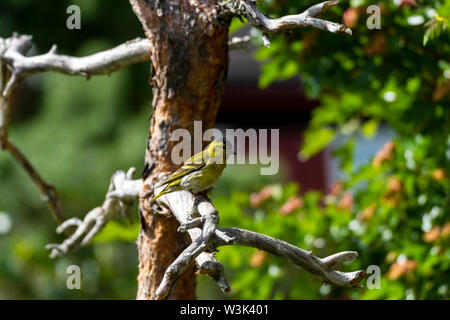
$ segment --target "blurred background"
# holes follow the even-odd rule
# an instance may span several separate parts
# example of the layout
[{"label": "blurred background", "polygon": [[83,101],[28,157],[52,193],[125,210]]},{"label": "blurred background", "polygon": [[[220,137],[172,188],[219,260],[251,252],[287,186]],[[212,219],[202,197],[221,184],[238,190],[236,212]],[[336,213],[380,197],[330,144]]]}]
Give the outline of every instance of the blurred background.
[{"label": "blurred background", "polygon": [[[345,0],[323,16],[329,20],[346,23],[353,31],[352,37],[305,29],[271,37],[271,47],[262,47],[258,32],[233,19],[230,31],[233,35],[252,34],[252,43],[247,49],[230,52],[230,65],[224,97],[217,121],[217,128],[280,128],[280,173],[274,176],[261,176],[257,165],[228,166],[211,196],[221,215],[220,225],[242,227],[282,239],[322,257],[339,251],[356,250],[360,255],[359,260],[343,266],[343,270],[365,269],[372,264],[381,269],[380,289],[369,289],[364,281],[361,290],[331,287],[280,259],[249,248],[223,247],[217,255],[224,264],[233,291],[225,296],[206,276],[198,275],[197,297],[203,299],[447,299],[450,295],[450,184],[449,180],[450,142],[450,48],[449,35],[450,1],[388,0],[384,1]],[[152,97],[149,82],[149,63],[141,63],[110,75],[87,79],[52,73],[45,73],[27,78],[13,95],[9,135],[45,179],[57,187],[68,217],[83,217],[88,211],[102,202],[112,173],[132,166],[142,170]],[[56,224],[33,183],[7,152],[0,152],[0,299],[135,299],[138,255],[134,241],[140,228],[136,215],[133,224],[125,220],[111,221],[91,245],[58,260],[51,260],[43,246],[65,239],[55,233]],[[0,37],[10,37],[13,31],[34,36],[30,56],[46,52],[56,43],[60,54],[83,56],[104,50],[144,34],[127,1],[82,0],[74,1],[40,0],[3,0],[0,4]],[[260,9],[275,16],[300,12],[318,1],[264,0]],[[66,268],[73,264],[80,265],[82,273],[82,290],[68,290]],[[81,7],[81,30],[66,29],[67,7],[72,3]],[[379,4],[382,29],[368,30],[366,7],[372,4]]]}]

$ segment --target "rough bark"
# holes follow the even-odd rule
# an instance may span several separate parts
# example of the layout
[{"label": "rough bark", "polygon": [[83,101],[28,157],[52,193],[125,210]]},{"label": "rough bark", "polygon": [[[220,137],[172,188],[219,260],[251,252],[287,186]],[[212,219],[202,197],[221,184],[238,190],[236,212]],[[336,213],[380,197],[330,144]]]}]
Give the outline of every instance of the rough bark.
[{"label": "rough bark", "polygon": [[[150,207],[149,201],[154,185],[162,176],[175,170],[176,166],[171,161],[170,154],[175,142],[170,142],[170,135],[176,128],[185,128],[193,132],[193,122],[200,119],[205,130],[214,124],[223,91],[227,67],[227,51],[228,29],[227,22],[219,21],[215,0],[190,0],[176,1],[158,0],[154,1],[130,0],[133,9],[142,24],[145,33],[150,42],[150,54],[152,63],[153,111],[143,173],[144,189],[140,204],[141,231],[137,243],[139,254],[138,299],[151,299],[162,279],[167,268],[190,243],[185,234],[176,232],[179,225],[175,217],[159,213]],[[195,279],[193,270],[188,270],[179,280],[177,284],[168,299],[195,299]]]}]

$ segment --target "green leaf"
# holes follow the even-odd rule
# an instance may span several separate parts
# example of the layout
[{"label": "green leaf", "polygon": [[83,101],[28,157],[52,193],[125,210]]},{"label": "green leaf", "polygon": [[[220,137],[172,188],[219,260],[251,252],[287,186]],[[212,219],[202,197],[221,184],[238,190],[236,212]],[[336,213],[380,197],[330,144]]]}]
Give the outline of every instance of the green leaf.
[{"label": "green leaf", "polygon": [[317,130],[310,130],[305,133],[304,144],[299,154],[299,158],[304,161],[319,152],[326,147],[329,143],[333,141],[335,136],[335,131],[331,129],[327,128],[321,128]]},{"label": "green leaf", "polygon": [[229,33],[230,35],[237,31],[241,28],[246,25],[246,24],[242,22],[242,21],[236,18],[234,19],[233,19],[230,25],[229,29]]},{"label": "green leaf", "polygon": [[444,29],[444,24],[443,22],[436,19],[434,19],[427,23],[428,27],[426,31],[425,32],[423,40],[423,45],[426,46],[429,41],[437,37],[441,34]]},{"label": "green leaf", "polygon": [[367,121],[363,124],[363,125],[361,129],[363,134],[366,138],[374,138],[372,137],[376,134],[379,123],[377,120],[372,119]]},{"label": "green leaf", "polygon": [[353,168],[353,157],[355,146],[355,139],[351,137],[348,141],[340,146],[335,150],[334,149],[333,156],[334,156],[339,159],[340,164],[343,171],[349,174],[352,172]]}]

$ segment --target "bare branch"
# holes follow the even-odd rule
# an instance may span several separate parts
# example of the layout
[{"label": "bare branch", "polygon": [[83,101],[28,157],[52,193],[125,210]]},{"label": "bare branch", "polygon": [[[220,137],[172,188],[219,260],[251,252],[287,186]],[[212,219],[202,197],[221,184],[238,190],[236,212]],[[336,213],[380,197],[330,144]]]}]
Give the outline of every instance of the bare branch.
[{"label": "bare branch", "polygon": [[7,63],[13,75],[3,91],[3,95],[8,97],[15,85],[22,79],[33,74],[49,71],[54,71],[72,75],[80,75],[88,77],[95,75],[110,74],[136,63],[150,60],[150,46],[148,40],[138,38],[127,42],[111,49],[107,50],[84,57],[74,57],[56,54],[56,45],[53,45],[49,52],[45,54],[29,57],[26,54],[31,46],[32,37],[27,35],[22,35],[14,34],[11,38],[3,39],[3,55],[0,50],[0,58]]},{"label": "bare branch", "polygon": [[10,112],[10,99],[2,94],[3,91],[9,82],[12,75],[7,65],[3,62],[1,58],[3,54],[7,47],[7,41],[1,38],[0,39],[0,150],[4,150],[6,147],[8,139],[9,114]]},{"label": "bare branch", "polygon": [[[6,149],[8,141],[8,132],[9,120],[10,106],[10,102],[9,98],[4,97],[0,94],[0,150],[2,150]],[[0,85],[0,93],[1,91],[2,85],[1,87]],[[3,67],[1,66],[0,66],[1,69]]]},{"label": "bare branch", "polygon": [[112,176],[106,198],[102,205],[91,210],[82,221],[76,217],[65,221],[56,229],[57,233],[61,233],[72,227],[76,227],[75,232],[60,244],[50,244],[45,247],[51,250],[50,258],[62,257],[79,246],[84,246],[90,243],[94,237],[104,228],[108,221],[121,215],[129,216],[129,211],[132,205],[132,200],[138,197],[142,187],[142,179],[133,180],[133,175],[136,168],[130,168],[127,173],[121,170],[115,172]]},{"label": "bare branch", "polygon": [[0,38],[0,148],[5,149],[7,140],[10,108],[9,100],[12,92],[19,82],[26,77],[31,75],[48,71],[55,71],[72,75],[80,75],[88,77],[101,74],[108,74],[122,69],[133,64],[150,59],[150,45],[148,39],[135,39],[111,49],[81,58],[56,54],[57,46],[53,45],[49,52],[45,54],[29,57],[26,56],[32,44],[32,37],[28,35],[20,35],[15,32],[11,38]]},{"label": "bare branch", "polygon": [[[118,71],[131,65],[137,63],[150,60],[150,43],[148,39],[136,38],[111,49],[83,57],[75,57],[57,54],[57,46],[53,45],[49,51],[45,54],[28,57],[26,56],[32,44],[32,36],[28,35],[20,35],[15,33],[9,38],[0,38],[0,150],[5,148],[8,134],[9,114],[10,109],[9,98],[12,92],[21,80],[31,75],[49,71],[53,71],[71,75],[80,75],[89,78],[94,75],[103,75]],[[250,37],[246,36],[241,38],[237,37],[233,38],[229,41],[229,50],[233,50],[240,49],[250,42]]]},{"label": "bare branch", "polygon": [[[330,268],[336,264],[357,259],[358,253],[349,251],[338,253],[322,259],[318,258],[311,252],[303,250],[283,241],[261,234],[238,228],[216,228],[218,221],[218,213],[208,198],[201,194],[194,196],[188,192],[183,191],[167,194],[157,200],[169,208],[180,223],[179,231],[186,231],[190,234],[192,242],[167,269],[163,279],[154,295],[154,299],[164,299],[168,296],[176,281],[194,260],[204,269],[199,272],[208,274],[215,280],[224,291],[229,291],[230,287],[223,273],[223,266],[216,260],[211,259],[212,252],[215,252],[217,247],[227,245],[241,245],[255,248],[269,252],[305,269],[309,272],[317,276],[325,282],[338,286],[351,287],[356,287],[365,275],[364,271],[346,272],[335,271]],[[158,187],[155,192],[159,192]]]},{"label": "bare branch", "polygon": [[231,289],[230,285],[224,274],[224,268],[222,264],[216,259],[213,253],[203,252],[197,256],[196,261],[198,268],[197,273],[206,274],[213,280],[217,283],[221,290],[226,293],[230,291]]},{"label": "bare branch", "polygon": [[[11,37],[6,39],[0,38],[0,60],[6,62],[12,74],[2,91],[3,97],[8,97],[19,81],[28,76],[39,73],[50,71],[54,71],[71,75],[80,75],[89,78],[94,75],[101,75],[110,74],[125,68],[136,63],[150,60],[150,43],[147,39],[137,38],[110,49],[84,57],[75,57],[57,54],[57,46],[53,45],[49,51],[45,54],[28,57],[26,55],[31,46],[32,36],[15,34]],[[251,40],[248,36],[240,38],[234,38],[229,42],[230,50],[240,49]]]},{"label": "bare branch", "polygon": [[[309,272],[319,277],[325,282],[336,286],[349,287],[356,287],[366,274],[362,270],[346,273],[333,270],[330,267],[338,263],[355,260],[358,256],[357,252],[349,251],[343,252],[321,259],[315,256],[312,252],[303,250],[281,240],[270,237],[269,236],[246,230],[237,228],[219,228],[220,233],[216,233],[216,246],[229,245],[239,245],[251,247],[268,252],[291,262],[292,263],[305,269]],[[227,239],[234,238],[231,242]],[[224,235],[228,238],[222,239]]]},{"label": "bare branch", "polygon": [[[58,224],[62,223],[65,219],[62,205],[55,187],[49,183],[45,182],[31,163],[20,150],[19,148],[8,139],[8,133],[10,106],[10,94],[4,95],[3,93],[8,84],[11,83],[11,78],[14,82],[14,74],[9,70],[7,65],[0,59],[0,150],[7,150],[20,165],[22,166],[39,189],[43,199],[52,213],[53,217]],[[2,57],[2,53],[6,51],[8,42],[0,38],[0,58]],[[22,47],[17,47],[18,52],[23,52],[29,49]]]},{"label": "bare branch", "polygon": [[315,5],[304,11],[303,13],[295,15],[288,15],[273,19],[266,16],[259,10],[254,0],[229,0],[221,3],[222,7],[235,15],[245,17],[249,23],[263,32],[263,39],[266,46],[270,45],[267,34],[283,32],[285,31],[302,27],[310,27],[319,29],[334,33],[344,33],[350,35],[353,33],[351,31],[346,25],[316,18],[320,14],[330,7],[339,4],[337,0],[323,2]]},{"label": "bare branch", "polygon": [[[182,252],[179,256],[166,271],[164,278],[154,296],[155,299],[165,299],[174,285],[176,281],[191,263],[195,260],[198,269],[198,273],[208,274],[217,283],[224,293],[230,291],[230,286],[225,276],[222,264],[216,259],[214,254],[215,248],[211,246],[211,240],[214,235],[218,221],[218,213],[208,198],[204,195],[200,194],[193,197],[192,194],[186,191],[181,191],[164,195],[160,197],[158,203],[161,203],[168,208],[180,223],[179,231],[183,232],[187,231],[192,239],[192,244]],[[158,193],[163,187],[155,188],[155,193]]]},{"label": "bare branch", "polygon": [[6,141],[6,149],[25,170],[33,181],[38,187],[43,198],[46,202],[48,207],[52,213],[55,220],[58,224],[62,223],[65,220],[62,205],[58,195],[57,191],[54,186],[44,181],[40,175],[21,151],[10,141]]},{"label": "bare branch", "polygon": [[9,116],[10,108],[9,99],[0,95],[0,150],[5,150],[8,142],[8,136]]}]

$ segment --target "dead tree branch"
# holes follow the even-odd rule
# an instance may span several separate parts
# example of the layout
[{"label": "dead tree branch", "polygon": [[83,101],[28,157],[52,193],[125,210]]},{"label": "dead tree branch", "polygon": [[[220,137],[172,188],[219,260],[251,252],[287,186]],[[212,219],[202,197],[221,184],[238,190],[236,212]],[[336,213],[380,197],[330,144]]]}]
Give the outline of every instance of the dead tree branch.
[{"label": "dead tree branch", "polygon": [[54,258],[63,256],[80,246],[84,246],[90,243],[94,237],[104,228],[108,221],[121,215],[125,216],[131,219],[131,208],[134,199],[138,197],[142,187],[142,179],[133,180],[133,175],[136,168],[130,168],[127,173],[121,170],[115,172],[112,176],[106,198],[102,205],[91,210],[82,221],[77,218],[72,218],[65,221],[56,229],[57,233],[61,233],[72,227],[76,227],[75,232],[60,244],[48,244],[45,248],[51,250],[50,257]]},{"label": "dead tree branch", "polygon": [[[219,220],[217,211],[207,197],[203,195],[192,196],[192,194],[186,191],[181,191],[168,194],[161,197],[159,203],[168,208],[180,223],[179,232],[188,232],[192,242],[174,262],[169,267],[166,272],[163,279],[154,295],[154,299],[165,299],[170,292],[179,276],[195,261],[198,269],[198,273],[208,274],[217,283],[223,292],[230,292],[230,286],[225,276],[222,264],[216,259],[214,254],[215,248],[209,246]],[[163,187],[155,188],[156,194]]]},{"label": "dead tree branch", "polygon": [[[75,57],[57,54],[57,46],[53,45],[49,52],[39,55],[28,57],[26,56],[32,44],[32,36],[14,33],[10,38],[0,38],[0,148],[4,149],[6,145],[8,130],[10,106],[9,101],[10,96],[15,87],[25,78],[34,74],[52,71],[70,75],[80,75],[89,78],[95,75],[107,75],[125,68],[136,63],[150,60],[150,43],[148,39],[137,38],[110,49],[97,53],[83,57]],[[240,49],[250,42],[250,36],[243,37],[233,37],[229,42],[229,50],[233,50]]]},{"label": "dead tree branch", "polygon": [[139,62],[150,60],[150,46],[148,40],[138,38],[127,42],[111,49],[83,57],[74,57],[57,54],[57,46],[53,45],[49,52],[41,55],[27,57],[26,54],[31,46],[32,37],[28,35],[21,35],[15,34],[10,38],[6,39],[2,39],[4,51],[0,56],[3,61],[6,62],[12,74],[11,78],[3,90],[3,96],[8,97],[14,87],[21,79],[34,74],[50,71],[54,71],[71,75],[80,75],[88,78],[94,75],[100,75],[109,74]]},{"label": "dead tree branch", "polygon": [[[59,72],[64,74],[73,75],[80,75],[89,78],[95,75],[107,75],[120,70],[137,63],[150,60],[150,43],[148,39],[138,38],[126,42],[120,45],[110,49],[83,57],[75,57],[57,54],[57,46],[53,45],[49,51],[45,54],[28,57],[26,55],[31,47],[32,41],[32,36],[28,35],[23,35],[15,34],[11,37],[6,39],[0,38],[0,60],[6,63],[11,75],[2,92],[3,97],[8,97],[16,85],[24,78],[34,74],[51,71]],[[250,37],[234,37],[229,42],[229,49],[233,50],[241,48],[250,41]]]},{"label": "dead tree branch", "polygon": [[[325,282],[336,286],[349,287],[356,287],[366,274],[361,270],[348,273],[332,270],[331,267],[343,262],[356,260],[358,256],[357,252],[351,251],[347,251],[338,253],[321,259],[315,256],[312,252],[303,250],[283,241],[259,233],[237,228],[220,228],[216,230],[214,241],[215,246],[232,245],[238,245],[251,247],[268,252],[307,270],[309,272],[319,277]],[[230,238],[234,240],[229,241]]]},{"label": "dead tree branch", "polygon": [[[164,277],[154,295],[154,299],[164,299],[168,296],[176,281],[195,259],[198,265],[198,258],[207,253],[206,259],[211,259],[217,247],[227,245],[239,245],[251,247],[266,251],[282,258],[300,267],[317,276],[323,281],[336,286],[351,287],[356,287],[365,275],[364,271],[346,272],[335,271],[331,267],[339,263],[357,259],[358,253],[350,251],[341,252],[325,258],[318,258],[311,252],[303,250],[281,240],[247,230],[236,228],[216,228],[218,221],[218,213],[208,198],[203,195],[193,195],[185,191],[163,195],[158,201],[168,207],[180,223],[179,232],[188,231],[193,241],[166,270]],[[226,281],[223,272],[223,268],[218,261],[217,261],[213,274],[222,281]],[[226,288],[229,289],[228,282]]]},{"label": "dead tree branch", "polygon": [[352,34],[351,30],[345,25],[317,18],[317,16],[324,12],[330,7],[338,4],[339,0],[327,1],[315,5],[306,10],[302,13],[294,15],[288,15],[273,19],[266,16],[259,10],[255,0],[226,0],[221,3],[224,13],[246,18],[249,24],[262,31],[264,44],[265,46],[269,46],[270,42],[267,34],[284,32],[288,30],[304,27],[310,27],[319,29],[333,33],[344,33],[350,35]]},{"label": "dead tree branch", "polygon": [[[4,150],[6,147],[8,139],[9,114],[10,112],[10,99],[2,94],[4,88],[5,88],[11,77],[11,73],[5,64],[0,60],[0,150]],[[0,38],[0,54],[1,52],[1,43],[2,43]]]},{"label": "dead tree branch", "polygon": [[[49,209],[52,213],[53,217],[58,224],[62,223],[65,219],[62,205],[55,187],[43,180],[41,176],[26,157],[15,144],[12,143],[8,138],[9,113],[10,111],[10,99],[9,95],[2,95],[3,89],[10,80],[12,74],[4,63],[0,59],[0,150],[7,150],[12,156],[24,169],[39,189],[41,194]],[[0,40],[0,53],[2,53],[3,47],[3,42]]]},{"label": "dead tree branch", "polygon": [[61,223],[65,220],[62,205],[58,195],[58,193],[54,186],[46,182],[42,178],[36,170],[22,152],[11,141],[7,140],[6,143],[6,148],[5,148],[24,169],[28,174],[33,181],[38,187],[42,196],[48,207],[52,213],[55,220],[59,225]]}]

